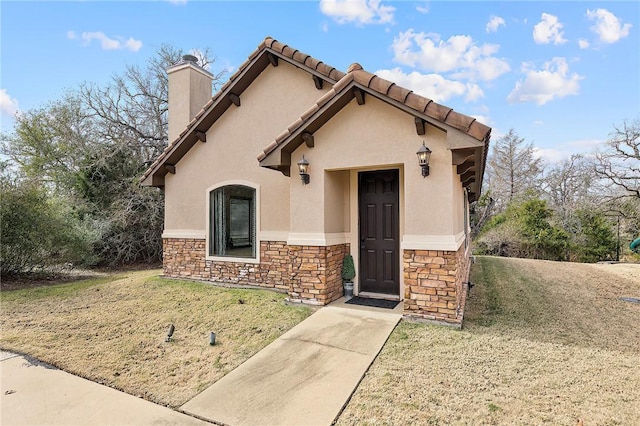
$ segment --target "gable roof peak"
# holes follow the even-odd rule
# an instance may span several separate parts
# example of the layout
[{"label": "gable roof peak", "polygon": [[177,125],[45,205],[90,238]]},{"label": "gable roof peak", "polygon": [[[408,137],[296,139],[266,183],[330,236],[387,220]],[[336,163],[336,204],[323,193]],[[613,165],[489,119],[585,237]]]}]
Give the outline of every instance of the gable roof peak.
[{"label": "gable roof peak", "polygon": [[350,73],[354,71],[361,70],[365,69],[358,63],[356,62],[354,63],[353,63],[348,67],[347,72]]},{"label": "gable roof peak", "polygon": [[141,179],[144,185],[163,186],[165,173],[164,164],[176,164],[195,143],[198,139],[194,133],[207,131],[232,103],[229,95],[240,96],[244,91],[271,62],[267,55],[273,55],[294,66],[318,77],[332,86],[345,76],[344,73],[292,47],[282,43],[270,36],[266,36],[258,46],[230,77],[229,79],[203,107],[180,134],[177,139],[170,141],[168,145],[145,172]]}]

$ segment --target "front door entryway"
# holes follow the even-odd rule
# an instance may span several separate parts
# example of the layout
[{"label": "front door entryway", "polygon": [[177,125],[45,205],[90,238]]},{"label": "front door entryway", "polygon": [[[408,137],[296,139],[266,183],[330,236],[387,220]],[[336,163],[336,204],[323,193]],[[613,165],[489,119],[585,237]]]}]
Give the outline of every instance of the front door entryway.
[{"label": "front door entryway", "polygon": [[359,291],[399,296],[399,170],[384,170],[359,172],[359,233],[360,241],[359,264]]}]

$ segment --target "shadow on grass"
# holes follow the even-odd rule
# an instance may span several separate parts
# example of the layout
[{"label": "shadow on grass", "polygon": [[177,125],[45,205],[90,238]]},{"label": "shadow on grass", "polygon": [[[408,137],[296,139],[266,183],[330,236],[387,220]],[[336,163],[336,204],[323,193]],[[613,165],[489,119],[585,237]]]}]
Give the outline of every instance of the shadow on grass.
[{"label": "shadow on grass", "polygon": [[108,276],[92,277],[80,276],[59,281],[51,281],[41,282],[37,281],[21,286],[15,286],[11,288],[2,288],[2,298],[4,302],[13,301],[27,301],[51,297],[66,297],[75,295],[77,291],[90,287],[114,281],[120,279],[126,278],[126,274],[117,274]]},{"label": "shadow on grass", "polygon": [[475,284],[467,302],[464,325],[466,330],[473,333],[498,333],[537,341],[616,350],[640,351],[640,332],[636,324],[640,321],[640,308],[620,302],[618,298],[634,286],[630,281],[600,272],[584,264],[488,257],[479,256],[473,266],[471,279]]}]

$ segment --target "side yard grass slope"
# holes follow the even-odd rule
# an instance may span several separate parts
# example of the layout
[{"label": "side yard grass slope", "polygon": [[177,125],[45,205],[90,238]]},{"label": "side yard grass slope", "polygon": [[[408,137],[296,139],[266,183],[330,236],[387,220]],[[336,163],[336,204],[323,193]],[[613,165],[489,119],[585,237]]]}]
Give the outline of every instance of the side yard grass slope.
[{"label": "side yard grass slope", "polygon": [[[30,355],[67,371],[164,405],[178,407],[230,371],[312,313],[309,308],[284,305],[285,295],[261,290],[221,289],[206,284],[157,278],[159,271],[140,271],[109,278],[102,278],[52,286],[1,292],[1,321],[0,348]],[[164,342],[170,323],[176,327],[172,342]],[[217,345],[209,346],[209,331],[217,334]]]},{"label": "side yard grass slope", "polygon": [[365,377],[338,421],[338,425],[357,424],[498,424],[502,425],[533,424],[575,425],[579,418],[587,425],[640,425],[640,305],[618,300],[623,296],[640,297],[640,264],[625,274],[617,274],[620,265],[596,265],[485,257],[479,257],[472,270],[472,280],[475,284],[468,301],[463,331],[402,321]]}]

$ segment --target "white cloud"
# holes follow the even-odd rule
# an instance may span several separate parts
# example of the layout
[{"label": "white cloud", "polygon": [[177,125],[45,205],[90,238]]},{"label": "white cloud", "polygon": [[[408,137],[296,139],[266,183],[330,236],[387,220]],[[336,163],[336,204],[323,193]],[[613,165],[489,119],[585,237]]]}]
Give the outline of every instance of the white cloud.
[{"label": "white cloud", "polygon": [[326,33],[327,31],[328,33],[329,29],[328,23],[324,22],[321,26],[321,30]]},{"label": "white cloud", "polygon": [[567,40],[563,38],[564,33],[562,30],[563,24],[559,22],[557,16],[545,13],[542,13],[540,22],[534,26],[533,35],[534,41],[538,44],[548,44],[552,42],[556,45],[565,43]]},{"label": "white cloud", "polygon": [[477,84],[473,83],[466,83],[467,89],[465,96],[465,101],[470,102],[479,100],[479,99],[484,97],[484,93],[483,91]]},{"label": "white cloud", "polygon": [[424,14],[428,14],[430,11],[430,7],[429,2],[424,2],[424,4],[422,5],[416,6],[416,10],[421,13]]},{"label": "white cloud", "polygon": [[595,20],[596,22],[591,28],[592,31],[598,35],[601,41],[609,44],[614,43],[623,38],[628,36],[630,28],[633,26],[628,23],[621,25],[621,21],[612,13],[605,9],[596,9],[594,10],[587,10],[586,15],[589,20]]},{"label": "white cloud", "polygon": [[18,101],[14,98],[9,95],[6,89],[0,89],[0,113],[11,117],[15,116],[18,110]]},{"label": "white cloud", "polygon": [[506,26],[505,20],[501,17],[497,16],[492,16],[489,21],[486,25],[486,32],[489,33],[493,32],[497,32],[499,27],[502,26]]},{"label": "white cloud", "polygon": [[542,158],[547,164],[556,164],[571,157],[572,155],[580,153],[589,156],[593,148],[603,145],[607,141],[594,139],[590,139],[588,140],[579,140],[558,144],[556,148],[546,148],[534,147],[534,155],[539,158]]},{"label": "white cloud", "polygon": [[542,159],[545,163],[550,164],[555,164],[561,162],[564,158],[568,158],[569,156],[566,152],[562,151],[552,148],[547,148],[533,147],[533,151],[532,153],[534,157]]},{"label": "white cloud", "polygon": [[579,39],[578,42],[580,49],[587,49],[590,45],[590,43],[585,39]]},{"label": "white cloud", "polygon": [[491,125],[492,123],[492,121],[490,117],[486,115],[478,114],[470,114],[468,115],[474,118],[479,122],[486,125]]},{"label": "white cloud", "polygon": [[185,5],[187,4],[187,0],[166,0],[169,2],[175,5]]},{"label": "white cloud", "polygon": [[474,80],[491,81],[511,69],[505,60],[492,56],[499,51],[499,45],[493,44],[478,45],[470,36],[456,35],[445,41],[441,40],[439,34],[429,33],[416,33],[411,29],[395,37],[392,46],[395,61],[401,64],[413,67],[418,67],[425,71],[444,72],[456,72],[454,78],[468,78]]},{"label": "white cloud", "polygon": [[380,70],[375,73],[380,77],[394,82],[400,86],[413,90],[416,93],[431,99],[437,102],[443,102],[453,97],[463,97],[467,101],[474,101],[484,96],[484,93],[478,85],[471,83],[463,83],[458,81],[450,80],[438,74],[422,74],[416,71],[406,74],[399,68],[395,68],[390,70]]},{"label": "white cloud", "polygon": [[507,101],[511,103],[524,102],[534,102],[538,105],[543,105],[554,99],[578,94],[580,87],[578,82],[584,78],[575,73],[569,74],[569,68],[566,59],[561,57],[555,57],[550,61],[545,63],[541,70],[536,70],[531,63],[523,63],[522,71],[525,75],[524,81],[517,82],[515,87],[507,97]]},{"label": "white cloud", "polygon": [[391,6],[386,6],[381,4],[380,0],[320,0],[320,8],[322,13],[332,18],[337,22],[341,24],[349,23],[353,22],[357,24],[380,24],[391,23],[393,20],[395,8]]},{"label": "white cloud", "polygon": [[596,139],[586,139],[582,140],[578,140],[569,142],[565,145],[572,148],[575,152],[575,148],[581,148],[586,151],[606,143],[606,140]]},{"label": "white cloud", "polygon": [[72,39],[76,39],[81,38],[83,46],[87,46],[91,44],[93,40],[99,41],[102,49],[105,50],[129,50],[133,52],[139,51],[143,45],[142,41],[135,39],[131,37],[127,39],[116,35],[114,39],[109,37],[102,32],[84,32],[79,36],[73,31],[67,31],[67,38]]}]

